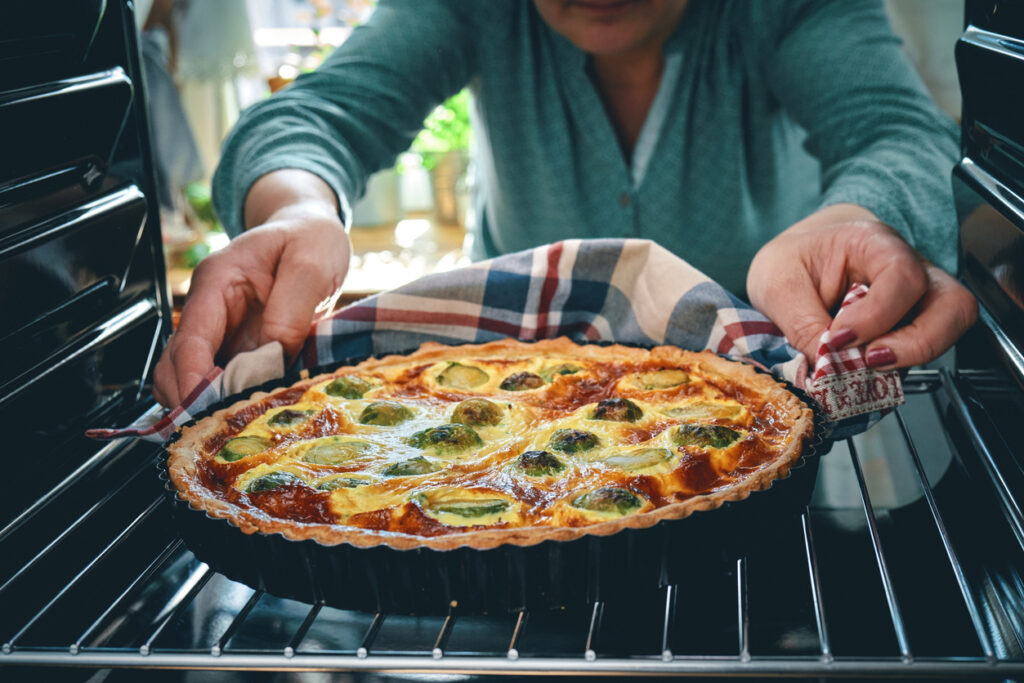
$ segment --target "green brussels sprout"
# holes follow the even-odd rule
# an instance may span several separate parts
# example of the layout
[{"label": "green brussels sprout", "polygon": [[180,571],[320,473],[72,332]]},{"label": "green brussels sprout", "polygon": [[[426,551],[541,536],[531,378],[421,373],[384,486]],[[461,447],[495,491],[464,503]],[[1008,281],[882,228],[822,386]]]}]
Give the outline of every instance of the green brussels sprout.
[{"label": "green brussels sprout", "polygon": [[401,423],[411,418],[413,414],[409,408],[398,403],[390,401],[374,401],[365,407],[359,418],[360,424],[372,425],[393,426]]},{"label": "green brussels sprout", "polygon": [[507,391],[521,391],[539,388],[545,384],[544,378],[532,372],[519,372],[506,377],[500,385],[500,389]]},{"label": "green brussels sprout", "polygon": [[600,401],[594,409],[590,419],[625,422],[634,422],[638,420],[642,417],[643,413],[642,409],[633,402],[628,399],[620,398],[609,398]]},{"label": "green brussels sprout", "polygon": [[288,484],[304,484],[303,480],[290,472],[278,470],[279,471],[273,471],[253,479],[248,484],[245,490],[248,492],[256,492],[274,490],[281,486]]},{"label": "green brussels sprout", "polygon": [[719,403],[711,401],[694,401],[667,409],[663,411],[666,415],[675,418],[699,420],[700,419],[736,419],[742,414],[743,408],[740,404]]},{"label": "green brussels sprout", "polygon": [[478,368],[461,364],[456,362],[450,362],[446,368],[437,375],[436,380],[439,385],[459,389],[467,389],[479,386],[485,383],[489,380],[488,374],[482,370]]},{"label": "green brussels sprout", "polygon": [[517,461],[517,465],[522,472],[529,476],[548,476],[564,470],[565,466],[559,459],[547,451],[537,450],[524,452],[520,455]]},{"label": "green brussels sprout", "polygon": [[340,436],[333,436],[316,443],[303,453],[301,459],[309,463],[323,465],[337,465],[358,457],[364,454],[369,450],[371,445],[367,442]]},{"label": "green brussels sprout", "polygon": [[598,445],[599,441],[598,437],[594,434],[590,432],[573,428],[562,428],[555,431],[549,441],[550,448],[565,453],[574,453],[586,451],[591,449]]},{"label": "green brussels sprout", "polygon": [[342,475],[337,475],[324,478],[317,482],[316,489],[320,491],[331,491],[342,488],[354,488],[369,483],[369,480],[350,477]]},{"label": "green brussels sprout", "polygon": [[454,409],[452,415],[452,422],[472,426],[492,426],[498,424],[502,418],[502,407],[486,399],[480,398],[474,398],[461,401]]},{"label": "green brussels sprout", "polygon": [[440,470],[442,468],[421,456],[417,456],[412,458],[392,464],[381,473],[386,476],[411,476],[429,474]]},{"label": "green brussels sprout", "polygon": [[607,465],[625,471],[633,471],[655,466],[672,458],[674,454],[669,449],[648,447],[617,454],[606,458],[602,461]]},{"label": "green brussels sprout", "polygon": [[252,455],[260,453],[272,447],[273,443],[269,440],[258,436],[241,436],[229,440],[220,450],[217,455],[221,460],[228,462],[233,462]]},{"label": "green brussels sprout", "polygon": [[639,384],[644,390],[657,390],[670,388],[684,384],[689,382],[689,376],[684,370],[669,368],[648,372],[640,373],[636,376]]},{"label": "green brussels sprout", "polygon": [[308,418],[316,412],[312,410],[302,410],[287,408],[278,412],[267,421],[268,426],[281,427],[291,427],[300,424],[308,419]]},{"label": "green brussels sprout", "polygon": [[324,387],[323,391],[328,395],[350,399],[357,399],[362,398],[365,393],[374,387],[367,379],[352,375],[346,375],[335,379],[329,384]]},{"label": "green brussels sprout", "polygon": [[740,438],[740,433],[728,427],[717,425],[691,424],[683,424],[675,427],[670,437],[677,446],[696,446],[702,448],[725,448]]},{"label": "green brussels sprout", "polygon": [[599,512],[627,514],[643,506],[643,499],[628,490],[620,487],[610,486],[605,486],[583,494],[571,502],[574,507]]},{"label": "green brussels sprout", "polygon": [[497,500],[475,500],[459,502],[453,501],[435,505],[433,509],[438,512],[473,518],[502,512],[507,509],[509,505],[507,501],[499,499]]},{"label": "green brussels sprout", "polygon": [[547,382],[551,382],[556,376],[563,375],[570,375],[575,374],[580,371],[583,367],[569,363],[563,363],[558,365],[545,368],[539,372],[540,376]]},{"label": "green brussels sprout", "polygon": [[461,424],[453,423],[418,431],[409,438],[409,444],[416,448],[431,449],[440,453],[457,453],[473,447],[482,445],[482,441],[475,431],[471,428]]},{"label": "green brussels sprout", "polygon": [[423,493],[417,495],[412,498],[424,509],[429,512],[450,514],[468,518],[476,518],[505,511],[509,506],[509,501],[502,499],[482,499],[448,500],[431,503]]}]

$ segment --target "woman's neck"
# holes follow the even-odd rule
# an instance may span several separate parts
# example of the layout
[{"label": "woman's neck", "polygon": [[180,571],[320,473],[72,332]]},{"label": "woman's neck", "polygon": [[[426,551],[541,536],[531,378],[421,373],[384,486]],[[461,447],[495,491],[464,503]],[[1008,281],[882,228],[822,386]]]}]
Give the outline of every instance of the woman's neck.
[{"label": "woman's neck", "polygon": [[606,55],[595,55],[591,57],[591,70],[593,79],[615,130],[620,145],[627,160],[631,157],[646,118],[659,89],[664,66],[663,43],[645,45],[643,49],[628,54]]}]

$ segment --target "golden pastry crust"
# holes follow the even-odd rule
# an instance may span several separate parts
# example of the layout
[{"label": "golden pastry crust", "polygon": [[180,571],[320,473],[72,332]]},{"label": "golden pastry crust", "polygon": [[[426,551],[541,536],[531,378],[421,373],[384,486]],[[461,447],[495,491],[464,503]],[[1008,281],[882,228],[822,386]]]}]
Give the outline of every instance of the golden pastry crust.
[{"label": "golden pastry crust", "polygon": [[[526,343],[508,339],[478,345],[448,346],[429,342],[411,354],[374,358],[267,393],[257,393],[186,428],[168,450],[168,471],[179,496],[196,510],[227,521],[246,533],[279,533],[292,540],[311,539],[325,545],[388,546],[396,549],[519,546],[646,527],[744,498],[787,475],[812,433],[813,413],[778,381],[746,364],[668,346],[645,349],[616,345],[579,345],[566,338]],[[453,408],[467,399],[487,399],[500,408],[500,423],[452,428]],[[371,424],[366,411],[375,401],[397,404],[410,415],[397,424]],[[271,447],[227,462],[222,450],[227,440],[245,435]],[[522,454],[544,450],[557,464],[558,472],[527,475]],[[363,394],[355,399],[328,395],[325,387],[341,377],[355,378]],[[443,424],[469,444],[435,445],[422,432]],[[686,429],[727,439],[723,446],[688,442]],[[558,428],[591,434],[580,442],[559,441]],[[617,488],[596,504],[582,494]],[[327,442],[328,459],[310,454],[314,447]],[[596,442],[588,451],[556,450],[587,445]],[[613,410],[626,410],[626,417],[608,417]]]}]

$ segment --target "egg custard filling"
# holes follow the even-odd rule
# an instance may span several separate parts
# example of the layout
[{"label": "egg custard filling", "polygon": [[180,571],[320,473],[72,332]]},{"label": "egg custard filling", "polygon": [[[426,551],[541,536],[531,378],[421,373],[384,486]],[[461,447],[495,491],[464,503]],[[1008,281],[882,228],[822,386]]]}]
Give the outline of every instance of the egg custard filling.
[{"label": "egg custard filling", "polygon": [[669,346],[648,349],[580,344],[561,338],[528,343],[509,339],[477,345],[451,346],[429,343],[410,354],[376,358],[267,393],[257,393],[190,426],[168,448],[168,471],[179,496],[196,509],[229,521],[246,533],[273,533],[330,544],[490,548],[507,542],[520,545],[644,527],[741,499],[786,475],[812,433],[812,411],[776,380],[745,364]]}]

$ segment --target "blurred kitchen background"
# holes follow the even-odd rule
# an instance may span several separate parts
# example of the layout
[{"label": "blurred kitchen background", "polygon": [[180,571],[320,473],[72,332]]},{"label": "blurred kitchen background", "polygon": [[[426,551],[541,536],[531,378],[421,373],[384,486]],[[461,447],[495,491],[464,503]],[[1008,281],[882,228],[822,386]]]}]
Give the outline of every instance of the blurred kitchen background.
[{"label": "blurred kitchen background", "polygon": [[[171,286],[177,309],[184,300],[192,270],[203,257],[229,242],[211,207],[209,185],[223,139],[244,108],[286,86],[302,72],[314,69],[373,12],[377,0],[136,0],[161,197],[161,218]],[[353,256],[342,304],[425,275],[468,263],[467,225],[472,192],[472,133],[469,115],[469,94],[465,90],[438,107],[425,122],[425,130],[392,169],[376,174],[369,182],[366,196],[355,205],[352,230]],[[963,23],[963,0],[885,0],[895,29],[904,41],[905,49],[939,105],[958,120],[960,100],[952,49]]]}]

